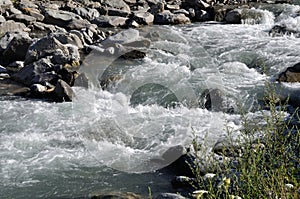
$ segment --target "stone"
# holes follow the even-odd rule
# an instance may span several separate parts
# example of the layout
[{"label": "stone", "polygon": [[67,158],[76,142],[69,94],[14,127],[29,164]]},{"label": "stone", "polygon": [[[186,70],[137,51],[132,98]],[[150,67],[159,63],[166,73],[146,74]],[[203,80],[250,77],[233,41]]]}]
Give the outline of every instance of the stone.
[{"label": "stone", "polygon": [[157,24],[165,25],[168,24],[181,24],[190,23],[190,19],[183,14],[174,14],[167,10],[161,13],[157,13],[159,14],[155,15],[154,23]]},{"label": "stone", "polygon": [[31,85],[30,89],[32,93],[37,94],[41,94],[46,93],[48,89],[47,87],[40,84],[35,84]]},{"label": "stone", "polygon": [[24,34],[16,34],[12,40],[9,43],[7,47],[3,53],[3,57],[4,55],[6,59],[10,61],[24,61],[26,56],[26,53],[28,49],[32,42],[32,40],[28,35]]},{"label": "stone", "polygon": [[217,154],[221,156],[232,157],[240,157],[241,155],[241,147],[233,143],[233,141],[228,138],[220,138],[216,143],[213,148],[212,151]]},{"label": "stone", "polygon": [[2,79],[0,77],[0,95],[4,95],[11,96],[13,95],[18,96],[22,96],[26,97],[30,95],[30,88],[26,87],[25,86],[14,81],[8,78]]},{"label": "stone", "polygon": [[90,21],[100,16],[100,13],[95,9],[91,8],[79,7],[80,8],[76,8],[74,9],[75,13],[83,18],[84,18]]},{"label": "stone", "polygon": [[30,47],[28,49],[25,60],[25,65],[26,65],[40,59],[50,55],[57,51],[58,49],[62,51],[65,56],[67,56],[69,55],[69,51],[67,47],[60,42],[55,38],[52,36],[46,36],[32,43]]},{"label": "stone", "polygon": [[146,57],[146,53],[138,50],[132,50],[128,52],[127,52],[120,57],[123,58],[127,60],[132,59],[141,59]]},{"label": "stone", "polygon": [[165,9],[173,11],[174,10],[179,10],[180,8],[180,6],[178,5],[174,5],[166,4],[165,7]]},{"label": "stone", "polygon": [[101,43],[102,45],[107,46],[113,45],[117,43],[122,45],[137,41],[138,39],[139,41],[139,31],[134,29],[126,29],[128,30],[124,30],[114,35],[109,37]]},{"label": "stone", "polygon": [[0,65],[0,73],[7,73],[7,69],[4,67]]},{"label": "stone", "polygon": [[190,15],[189,11],[188,11],[184,9],[179,9],[177,10],[176,10],[172,13],[177,14],[184,14],[186,16],[190,16]]},{"label": "stone", "polygon": [[126,23],[129,19],[124,17],[112,16],[101,16],[97,18],[91,21],[93,22],[91,23],[95,24],[100,27],[121,27],[126,25]]},{"label": "stone", "polygon": [[39,10],[34,8],[29,8],[27,7],[23,9],[23,13],[24,12],[28,15],[35,18],[37,21],[43,21],[45,17],[43,17],[45,16],[41,14]]},{"label": "stone", "polygon": [[298,32],[294,30],[290,30],[284,25],[276,25],[269,31],[269,35],[273,37],[287,35],[292,35],[298,38],[299,36],[300,38],[300,32]]},{"label": "stone", "polygon": [[51,63],[49,59],[43,58],[41,59],[25,66],[18,72],[12,75],[13,80],[14,80],[23,84],[27,86],[31,86],[31,85],[36,83],[44,85],[48,82],[54,85],[55,85],[58,79],[58,78],[57,74],[53,71],[55,71],[55,66]]},{"label": "stone", "polygon": [[104,0],[103,3],[103,5],[105,5],[111,8],[113,8],[121,10],[126,12],[129,13],[131,12],[130,7],[122,0]]},{"label": "stone", "polygon": [[1,14],[0,16],[0,23],[2,23],[6,21],[6,20]]},{"label": "stone", "polygon": [[66,33],[55,33],[50,36],[52,36],[60,42],[60,43],[65,44],[70,44],[76,46],[80,49],[82,49],[84,47],[84,43],[83,42],[77,35],[78,34],[74,34],[70,32]]},{"label": "stone", "polygon": [[70,21],[65,27],[67,29],[72,30],[76,29],[74,30],[80,30],[85,28],[89,28],[91,25],[91,23],[87,20],[78,19],[74,19]]},{"label": "stone", "polygon": [[114,16],[127,17],[132,13],[125,11],[113,8],[108,8],[107,12],[109,16]]},{"label": "stone", "polygon": [[25,37],[30,38],[28,33],[26,32],[6,32],[2,37],[1,35],[0,42],[0,53],[2,53],[8,46],[11,41],[16,37],[23,38],[21,37],[27,38]]},{"label": "stone", "polygon": [[44,17],[45,16],[44,22],[50,24],[56,25],[62,27],[67,27],[71,21],[75,19],[80,20],[82,20],[82,18],[78,15],[77,14],[66,11],[60,10],[49,9],[45,9]]},{"label": "stone", "polygon": [[4,13],[12,7],[13,7],[13,5],[12,1],[8,0],[0,0],[0,14]]},{"label": "stone", "polygon": [[9,19],[15,20],[14,21],[23,23],[27,25],[32,24],[35,22],[36,22],[36,18],[28,15],[22,14],[13,14],[15,15],[11,15],[10,14]]},{"label": "stone", "polygon": [[146,12],[134,12],[134,14],[133,18],[138,24],[145,25],[152,25],[154,21],[154,15],[150,14],[152,13]]},{"label": "stone", "polygon": [[31,25],[31,29],[34,30],[38,30],[52,32],[56,32],[60,30],[62,30],[62,28],[57,28],[59,27],[50,24],[46,24],[41,22],[35,22],[35,23]]},{"label": "stone", "polygon": [[210,89],[212,90],[206,89],[202,94],[200,98],[200,107],[209,110],[217,111],[221,111],[225,109],[224,105],[225,103],[224,95],[221,90],[217,89]]},{"label": "stone", "polygon": [[282,82],[288,82],[292,83],[296,82],[300,82],[300,63],[298,63],[291,67],[288,67],[284,72],[280,73],[277,79],[277,81]]},{"label": "stone", "polygon": [[183,188],[189,187],[189,188],[193,186],[193,185],[196,181],[196,179],[194,178],[192,178],[184,176],[176,176],[171,182],[172,186],[174,189]]},{"label": "stone", "polygon": [[242,9],[235,9],[230,11],[226,14],[225,19],[226,23],[233,24],[239,24],[241,23],[242,15]]},{"label": "stone", "polygon": [[206,9],[210,7],[210,5],[204,1],[200,0],[196,0],[196,5],[201,9]]},{"label": "stone", "polygon": [[75,79],[74,86],[78,87],[89,88],[89,81],[86,75],[84,74],[86,73],[80,73]]},{"label": "stone", "polygon": [[72,101],[74,96],[74,92],[70,86],[64,81],[60,79],[59,79],[55,87],[54,92],[55,94],[54,101],[59,102],[70,102]]},{"label": "stone", "polygon": [[17,22],[11,21],[13,20],[9,20],[7,21],[6,21],[0,24],[0,35],[2,35],[6,33],[7,32],[28,32],[30,31],[29,27],[28,29],[24,23]]},{"label": "stone", "polygon": [[161,193],[154,199],[187,199],[187,198],[182,196],[178,194],[172,193]]},{"label": "stone", "polygon": [[152,5],[149,12],[154,15],[156,15],[156,14],[164,12],[164,3],[160,2],[159,3]]},{"label": "stone", "polygon": [[22,61],[16,61],[11,63],[5,68],[9,71],[15,73],[20,71],[24,66],[24,62]]},{"label": "stone", "polygon": [[123,193],[119,192],[111,192],[113,193],[98,194],[94,194],[89,198],[94,199],[142,199],[142,197],[141,196],[131,192],[127,192]]}]

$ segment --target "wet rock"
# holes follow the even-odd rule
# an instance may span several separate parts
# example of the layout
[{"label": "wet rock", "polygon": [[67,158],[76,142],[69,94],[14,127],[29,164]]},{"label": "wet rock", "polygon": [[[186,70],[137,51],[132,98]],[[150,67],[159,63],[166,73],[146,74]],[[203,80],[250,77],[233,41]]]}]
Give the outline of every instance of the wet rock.
[{"label": "wet rock", "polygon": [[7,18],[14,20],[14,21],[23,23],[27,25],[29,25],[35,22],[36,22],[36,18],[28,15],[22,14],[13,14],[15,15],[11,15]]},{"label": "wet rock", "polygon": [[199,103],[200,107],[208,110],[217,111],[221,111],[230,113],[234,111],[233,107],[230,106],[227,101],[225,97],[226,97],[222,91],[218,89],[210,89],[212,90],[206,89],[201,95]]},{"label": "wet rock", "polygon": [[7,73],[7,69],[4,67],[0,65],[0,73]]},{"label": "wet rock", "polygon": [[66,69],[67,68],[63,68],[59,70],[58,70],[57,74],[59,78],[66,82],[68,85],[73,86],[76,78],[78,75],[79,74],[75,71],[71,72]]},{"label": "wet rock", "polygon": [[127,52],[120,57],[126,59],[128,60],[129,59],[141,59],[146,57],[146,53],[138,50],[132,50],[128,52]]},{"label": "wet rock", "polygon": [[163,193],[159,194],[156,198],[157,199],[187,199],[187,198],[182,196],[178,194],[172,193]]},{"label": "wet rock", "polygon": [[300,63],[298,63],[291,67],[288,67],[285,72],[280,73],[277,79],[277,81],[282,82],[292,82],[290,83],[296,82],[300,82]]},{"label": "wet rock", "polygon": [[106,5],[108,7],[118,9],[126,12],[129,13],[131,12],[130,7],[122,0],[104,0],[103,3],[103,5]]},{"label": "wet rock", "polygon": [[276,25],[269,31],[269,35],[273,37],[287,35],[294,35],[296,37],[300,37],[300,32],[298,32],[293,30],[289,30],[286,26],[282,25]]},{"label": "wet rock", "polygon": [[60,79],[59,79],[55,87],[54,92],[55,94],[54,101],[59,102],[71,102],[73,98],[74,94],[73,90],[72,89],[66,82]]},{"label": "wet rock", "polygon": [[225,18],[226,22],[232,24],[239,24],[241,23],[242,15],[242,9],[235,9],[230,11],[226,14]]},{"label": "wet rock", "polygon": [[33,43],[29,48],[26,55],[25,64],[31,63],[42,58],[55,54],[59,50],[67,61],[71,63],[73,61],[79,61],[80,57],[79,56],[78,48],[76,46],[69,44],[63,44],[52,35],[48,35],[48,36],[42,38]]},{"label": "wet rock", "polygon": [[187,188],[187,187],[189,188],[193,186],[196,181],[196,179],[194,178],[192,178],[184,176],[176,176],[171,182],[172,186],[174,189],[183,188]]},{"label": "wet rock", "polygon": [[36,83],[44,85],[48,82],[55,85],[58,79],[58,77],[54,71],[55,71],[55,67],[54,66],[49,59],[43,58],[35,62],[34,62],[24,67],[18,72],[12,75],[12,78],[16,81],[21,83],[27,86],[31,86],[31,85]]},{"label": "wet rock", "polygon": [[84,18],[89,20],[90,21],[100,16],[100,13],[95,9],[91,8],[79,7],[80,8],[75,8],[75,10],[74,10],[76,14]]},{"label": "wet rock", "polygon": [[23,85],[11,80],[12,79],[7,78],[3,79],[0,78],[0,95],[6,95],[10,96],[14,95],[18,96],[22,96],[26,97],[30,95],[30,88],[26,87]]},{"label": "wet rock", "polygon": [[114,35],[109,37],[104,41],[103,40],[102,45],[106,46],[110,46],[116,44],[116,43],[124,45],[125,44],[127,44],[139,40],[139,31],[134,29],[126,29],[128,30],[124,30]]},{"label": "wet rock", "polygon": [[9,43],[7,47],[3,53],[3,56],[5,56],[5,60],[6,59],[10,61],[24,61],[25,59],[26,53],[28,49],[32,42],[32,39],[26,34],[16,34],[13,38]]},{"label": "wet rock", "polygon": [[5,68],[9,71],[15,73],[20,71],[24,66],[24,62],[22,61],[16,61],[11,63]]},{"label": "wet rock", "polygon": [[86,77],[85,73],[80,73],[75,79],[74,86],[86,88],[89,88],[89,82],[87,76]]},{"label": "wet rock", "polygon": [[7,32],[29,32],[30,30],[31,29],[27,28],[25,24],[19,22],[15,22],[11,20],[7,20],[9,21],[6,21],[0,24],[0,35],[2,35],[6,33]]},{"label": "wet rock", "polygon": [[42,95],[47,92],[48,88],[47,87],[40,84],[35,84],[31,85],[30,89],[32,94],[35,95]]},{"label": "wet rock", "polygon": [[212,150],[215,153],[221,156],[232,157],[240,157],[242,155],[241,152],[241,147],[233,143],[233,140],[231,140],[227,138],[222,138],[217,141]]},{"label": "wet rock", "polygon": [[142,25],[149,25],[153,24],[154,19],[154,15],[150,14],[152,13],[146,12],[142,12],[138,11],[140,12],[135,12],[133,18],[136,22]]},{"label": "wet rock", "polygon": [[93,20],[92,21],[93,24],[95,24],[100,27],[122,27],[126,25],[128,20],[129,20],[128,18],[115,16],[101,16],[97,18],[96,18]]},{"label": "wet rock", "polygon": [[134,193],[128,192],[124,193],[112,192],[113,193],[101,194],[96,194],[91,196],[90,198],[93,199],[142,199],[142,197]]}]

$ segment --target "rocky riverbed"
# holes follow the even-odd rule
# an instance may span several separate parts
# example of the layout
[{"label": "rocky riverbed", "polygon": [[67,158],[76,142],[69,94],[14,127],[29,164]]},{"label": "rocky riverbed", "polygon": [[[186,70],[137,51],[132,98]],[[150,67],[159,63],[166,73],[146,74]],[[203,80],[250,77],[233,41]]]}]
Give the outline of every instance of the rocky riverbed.
[{"label": "rocky riverbed", "polygon": [[[155,59],[155,53],[176,57],[166,62],[186,62],[184,57],[177,56],[177,51],[181,52],[180,45],[176,49],[164,41],[176,42],[179,38],[185,42],[183,37],[166,31],[166,35],[149,30],[168,25],[188,27],[192,23],[204,22],[208,25],[213,24],[221,25],[232,24],[254,24],[267,23],[273,16],[270,11],[279,4],[292,2],[282,0],[254,2],[250,1],[178,0],[112,0],[90,1],[36,1],[22,0],[18,1],[0,0],[0,94],[4,100],[19,100],[18,95],[23,99],[53,102],[72,102],[76,97],[80,99],[85,92],[77,89],[96,88],[114,93],[114,89],[119,82],[123,83],[126,90],[126,71],[147,57],[150,49]],[[214,172],[223,165],[224,161],[231,161],[241,153],[240,146],[235,145],[226,138],[220,138],[212,146],[213,160],[202,159],[195,163],[195,153],[191,146],[172,146],[162,153],[161,159],[153,164],[145,166],[146,170],[153,167],[162,173],[171,173],[176,176],[171,183],[175,191],[179,191],[186,196],[193,190],[190,185],[195,181],[192,169],[197,164],[201,170],[201,174],[208,179],[213,178],[218,181],[220,177],[206,173]],[[191,109],[198,108],[208,112],[221,112],[229,114],[238,114],[237,105],[225,97],[222,89],[207,89],[198,93],[188,92],[189,87],[183,87],[187,95],[191,94],[189,99],[181,98],[168,83],[172,89],[161,92],[154,101],[150,100],[146,93],[160,91],[167,86],[155,85],[148,79],[144,87],[135,88],[129,103],[133,107],[157,104],[165,108],[174,108],[183,106]],[[300,82],[300,70],[299,63],[292,62],[288,66],[270,75],[280,88],[277,97],[278,104],[287,100],[293,112],[299,105],[298,92],[284,84]],[[299,30],[297,26],[282,23],[273,25],[268,30],[269,37],[299,37]],[[131,193],[120,193],[114,192],[107,194],[91,194],[88,198],[142,198],[147,197]],[[257,69],[262,62],[248,63],[245,70],[244,65],[237,65],[240,71],[252,72],[252,68],[258,71],[255,77],[268,72]],[[155,193],[155,198],[185,198],[174,193]],[[186,71],[198,71],[193,63],[189,63],[177,74],[185,75]],[[118,107],[124,103],[121,95],[115,97]],[[226,147],[234,149],[234,154],[224,154]],[[206,49],[212,48],[214,41],[206,43]],[[121,69],[116,67],[123,65],[131,65]],[[298,126],[297,117],[292,125]],[[293,17],[297,18],[300,12],[295,12]],[[261,105],[265,102],[257,100],[257,104]],[[274,12],[280,20],[280,13]],[[160,171],[162,165],[168,167]],[[232,76],[235,72],[226,71]],[[111,95],[104,92],[105,98]],[[174,82],[181,82],[180,78],[174,81],[170,78]],[[227,56],[225,51],[220,56]],[[164,62],[163,58],[159,58],[160,62]],[[228,70],[224,66],[221,70]],[[251,69],[246,68],[252,64]],[[207,55],[199,54],[199,57]],[[157,108],[160,113],[164,112]],[[162,45],[156,41],[161,41]],[[155,80],[155,70],[153,76]]]}]

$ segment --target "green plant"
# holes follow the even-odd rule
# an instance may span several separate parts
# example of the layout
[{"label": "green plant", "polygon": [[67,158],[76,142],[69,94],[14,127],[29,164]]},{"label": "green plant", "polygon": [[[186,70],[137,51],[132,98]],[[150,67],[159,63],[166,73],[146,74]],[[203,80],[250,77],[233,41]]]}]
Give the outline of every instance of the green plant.
[{"label": "green plant", "polygon": [[[205,180],[198,168],[193,168],[197,183],[194,186],[195,190],[207,191],[207,194],[194,195],[195,198],[250,198],[271,198],[294,199],[299,198],[300,184],[300,159],[299,155],[300,145],[300,132],[296,125],[291,125],[291,120],[296,118],[300,121],[297,110],[289,117],[292,119],[286,119],[286,112],[287,102],[282,103],[278,101],[274,87],[269,84],[266,86],[268,95],[266,101],[269,111],[261,111],[263,117],[262,121],[254,121],[249,119],[246,114],[242,114],[241,118],[243,122],[243,131],[239,143],[242,147],[242,152],[240,157],[231,158],[239,163],[233,168],[232,162],[226,163],[221,170],[217,170],[217,176],[225,176],[219,184],[212,180]],[[194,141],[193,145],[195,149],[196,159],[199,158],[198,153],[201,149],[198,143]],[[228,135],[232,134],[229,130]],[[233,150],[229,147],[227,150]]]}]

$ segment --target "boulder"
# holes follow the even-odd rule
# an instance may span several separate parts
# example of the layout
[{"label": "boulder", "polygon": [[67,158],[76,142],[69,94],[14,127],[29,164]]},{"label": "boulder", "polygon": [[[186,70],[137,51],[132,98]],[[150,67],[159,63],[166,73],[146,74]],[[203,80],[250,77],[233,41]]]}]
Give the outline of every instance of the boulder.
[{"label": "boulder", "polygon": [[269,31],[269,35],[273,37],[287,35],[292,35],[296,37],[300,37],[300,32],[298,32],[294,30],[290,30],[284,25],[276,25]]},{"label": "boulder", "polygon": [[40,84],[34,84],[32,85],[31,85],[30,89],[32,94],[36,96],[37,95],[42,95],[47,92],[48,88],[47,87]]},{"label": "boulder", "polygon": [[50,36],[52,36],[56,39],[61,43],[64,44],[70,44],[76,46],[80,49],[81,49],[85,46],[84,45],[83,41],[77,36],[78,35],[70,32],[66,33],[55,33]]},{"label": "boulder", "polygon": [[117,43],[122,45],[137,41],[138,39],[139,41],[139,31],[134,29],[126,29],[128,30],[124,30],[114,35],[109,37],[104,41],[103,40],[102,45],[107,46],[113,45]]},{"label": "boulder", "polygon": [[123,17],[127,17],[132,13],[123,10],[112,8],[108,8],[107,13],[109,16],[118,16]]},{"label": "boulder", "polygon": [[0,24],[6,21],[6,20],[1,14],[0,17]]},{"label": "boulder", "polygon": [[164,3],[160,2],[159,3],[152,5],[149,12],[154,15],[156,15],[156,14],[164,12]]},{"label": "boulder", "polygon": [[16,81],[21,83],[27,86],[31,86],[31,85],[36,83],[44,85],[46,85],[47,82],[55,85],[58,79],[58,75],[54,72],[56,69],[49,59],[43,58],[41,59],[25,66],[18,72],[12,75],[12,78]]},{"label": "boulder", "polygon": [[10,62],[13,61],[24,61],[25,59],[26,53],[28,49],[32,42],[32,40],[28,35],[24,34],[16,34],[12,40],[9,43],[7,47],[3,53],[3,56],[5,56],[5,59],[9,60]]},{"label": "boulder", "polygon": [[3,13],[11,7],[13,6],[13,5],[12,1],[8,0],[0,0],[0,14],[2,14]]},{"label": "boulder", "polygon": [[26,97],[30,95],[30,88],[26,87],[25,86],[14,81],[8,78],[2,79],[0,77],[0,94],[1,96],[5,95],[12,96],[10,95],[22,96]]},{"label": "boulder", "polygon": [[154,199],[187,199],[187,198],[178,194],[172,193],[161,193]]},{"label": "boulder", "polygon": [[141,59],[146,57],[146,53],[138,50],[132,50],[128,52],[127,52],[120,57],[123,58],[127,60],[132,59]]},{"label": "boulder", "polygon": [[16,61],[11,63],[5,68],[9,71],[15,73],[20,71],[24,66],[24,62],[22,61]]},{"label": "boulder", "polygon": [[120,27],[125,26],[127,22],[129,19],[124,17],[112,16],[101,16],[97,18],[91,21],[93,22],[91,23],[95,24],[100,27]]},{"label": "boulder", "polygon": [[7,69],[4,67],[0,65],[0,73],[7,73]]},{"label": "boulder", "polygon": [[0,35],[2,35],[6,33],[7,32],[28,32],[30,31],[29,27],[28,29],[24,23],[17,22],[11,21],[13,20],[9,20],[7,21],[6,21],[0,24]]},{"label": "boulder", "polygon": [[103,5],[105,5],[110,8],[113,8],[121,10],[126,12],[129,13],[131,12],[130,7],[122,0],[104,0],[103,3]]},{"label": "boulder", "polygon": [[87,20],[78,19],[74,19],[70,21],[65,27],[67,29],[72,30],[76,29],[74,30],[80,30],[85,28],[89,28],[91,25],[91,23]]},{"label": "boulder", "polygon": [[0,53],[1,53],[7,48],[9,44],[15,37],[22,38],[30,38],[28,33],[26,32],[6,32],[2,37],[1,35],[0,42]]},{"label": "boulder", "polygon": [[183,14],[174,14],[167,10],[165,12],[159,13],[155,15],[154,23],[157,24],[163,24],[161,25],[168,24],[181,24],[190,23],[190,19]]},{"label": "boulder", "polygon": [[179,10],[180,9],[180,5],[176,4],[175,5],[167,4],[165,5],[165,9],[173,11],[175,10]]},{"label": "boulder", "polygon": [[289,82],[291,83],[296,82],[300,82],[300,63],[298,63],[291,67],[288,67],[284,72],[280,73],[277,79],[277,81],[282,82]]},{"label": "boulder", "polygon": [[52,24],[47,24],[40,22],[36,22],[30,26],[32,30],[38,30],[52,32],[67,32],[64,29],[57,26],[51,25]]},{"label": "boulder", "polygon": [[142,197],[134,193],[130,192],[120,193],[122,192],[112,192],[110,193],[98,194],[94,194],[89,198],[94,199],[142,199]]},{"label": "boulder", "polygon": [[148,12],[144,12],[138,11],[139,12],[134,12],[134,14],[133,18],[138,24],[145,25],[149,25],[153,24],[154,19],[154,15],[152,15],[152,14]]},{"label": "boulder", "polygon": [[239,24],[241,23],[242,15],[242,9],[235,9],[230,11],[226,14],[225,19],[226,23],[235,24]]},{"label": "boulder", "polygon": [[55,87],[54,92],[55,96],[52,97],[54,97],[54,101],[59,102],[70,102],[72,101],[74,96],[74,92],[70,86],[64,81],[60,79],[59,79]]},{"label": "boulder", "polygon": [[7,18],[14,20],[14,21],[23,23],[27,25],[31,24],[35,22],[36,22],[36,18],[28,15],[22,14],[14,14],[12,15],[11,15]]},{"label": "boulder", "polygon": [[91,8],[79,7],[80,8],[76,8],[74,9],[75,13],[83,18],[84,18],[90,21],[100,16],[100,13],[95,9]]},{"label": "boulder", "polygon": [[22,10],[23,12],[32,17],[33,17],[38,21],[43,21],[44,19],[44,15],[41,14],[39,10],[34,8],[24,7]]}]

